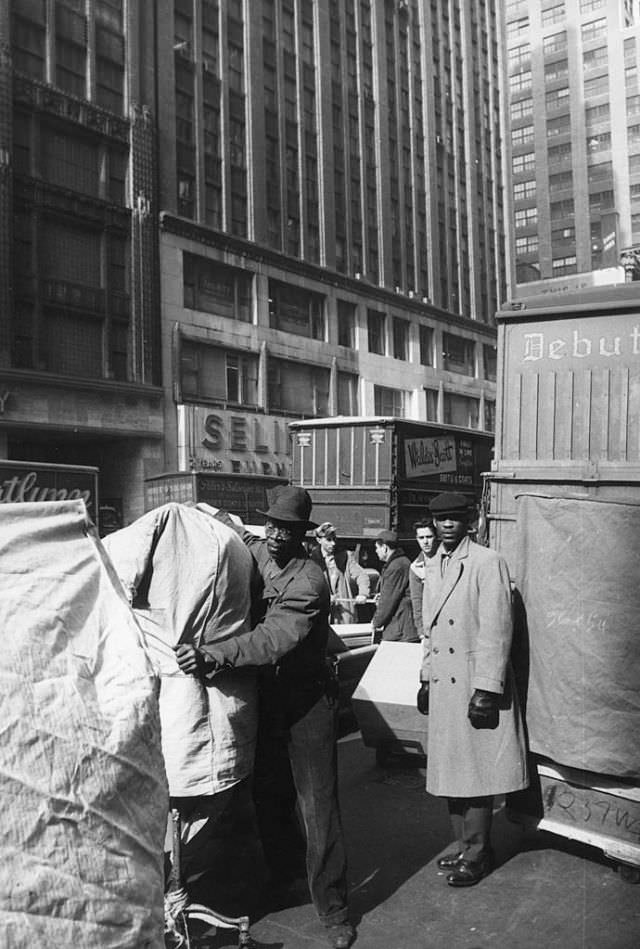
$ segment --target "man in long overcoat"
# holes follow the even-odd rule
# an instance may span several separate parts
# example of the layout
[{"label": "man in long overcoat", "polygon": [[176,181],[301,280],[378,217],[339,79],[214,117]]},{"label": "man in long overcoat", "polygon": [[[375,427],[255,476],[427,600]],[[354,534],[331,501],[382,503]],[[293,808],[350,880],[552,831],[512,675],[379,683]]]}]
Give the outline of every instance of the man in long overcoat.
[{"label": "man in long overcoat", "polygon": [[424,639],[418,709],[428,716],[427,792],[447,798],[455,842],[453,851],[440,858],[437,865],[450,871],[446,881],[453,886],[471,886],[492,870],[490,835],[494,795],[525,789],[528,783],[525,744],[518,700],[509,659],[513,632],[510,580],[506,562],[496,552],[474,543],[468,536],[469,512],[467,499],[458,493],[443,493],[432,501],[430,507],[441,543],[436,555],[426,562],[422,611]]}]

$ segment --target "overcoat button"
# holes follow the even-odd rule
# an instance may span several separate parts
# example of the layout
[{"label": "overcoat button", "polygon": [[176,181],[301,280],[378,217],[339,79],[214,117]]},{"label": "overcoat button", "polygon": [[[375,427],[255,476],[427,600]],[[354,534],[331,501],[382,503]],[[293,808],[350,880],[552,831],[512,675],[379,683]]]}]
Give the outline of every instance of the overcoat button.
[{"label": "overcoat button", "polygon": [[439,651],[439,647],[434,647],[433,651],[436,655]]},{"label": "overcoat button", "polygon": [[453,647],[449,647],[449,653],[453,654],[455,651]]},{"label": "overcoat button", "polygon": [[454,625],[454,621],[453,619],[449,619],[449,625]]},{"label": "overcoat button", "polygon": [[456,681],[455,677],[451,677],[451,683],[455,683]]}]

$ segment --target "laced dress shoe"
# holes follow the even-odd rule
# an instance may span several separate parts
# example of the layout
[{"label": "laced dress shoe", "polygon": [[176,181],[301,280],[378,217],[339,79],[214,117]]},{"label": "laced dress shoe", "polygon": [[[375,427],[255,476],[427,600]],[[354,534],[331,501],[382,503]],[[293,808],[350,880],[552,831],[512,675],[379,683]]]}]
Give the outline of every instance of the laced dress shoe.
[{"label": "laced dress shoe", "polygon": [[479,861],[472,861],[461,859],[447,876],[447,884],[454,887],[463,887],[475,885],[492,871],[492,860],[488,857],[486,857]]},{"label": "laced dress shoe", "polygon": [[463,852],[450,852],[437,859],[437,865],[440,870],[450,870],[455,868],[463,857]]},{"label": "laced dress shoe", "polygon": [[345,922],[326,926],[326,930],[329,943],[336,949],[349,949],[355,937],[356,933],[355,929],[349,922]]}]

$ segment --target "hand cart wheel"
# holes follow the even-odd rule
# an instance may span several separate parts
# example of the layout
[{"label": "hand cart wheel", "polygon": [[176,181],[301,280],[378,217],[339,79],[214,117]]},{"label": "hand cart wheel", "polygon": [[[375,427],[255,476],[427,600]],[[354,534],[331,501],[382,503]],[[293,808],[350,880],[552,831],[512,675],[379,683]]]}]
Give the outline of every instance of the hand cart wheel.
[{"label": "hand cart wheel", "polygon": [[172,830],[171,869],[169,883],[164,902],[165,922],[165,949],[197,949],[196,939],[189,934],[189,920],[197,920],[205,923],[212,927],[238,930],[238,949],[253,949],[249,926],[248,916],[229,917],[216,913],[204,905],[189,902],[188,894],[183,884],[181,866],[181,820],[179,808],[171,808]]}]

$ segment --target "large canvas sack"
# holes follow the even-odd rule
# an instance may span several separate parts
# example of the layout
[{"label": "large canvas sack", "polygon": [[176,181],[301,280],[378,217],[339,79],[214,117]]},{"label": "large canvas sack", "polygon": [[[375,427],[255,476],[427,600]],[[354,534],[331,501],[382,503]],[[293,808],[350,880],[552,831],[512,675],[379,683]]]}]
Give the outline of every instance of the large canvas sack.
[{"label": "large canvas sack", "polygon": [[0,505],[0,943],[3,949],[160,949],[164,946],[163,845],[168,809],[168,792],[161,751],[157,685],[133,615],[81,501]]}]

